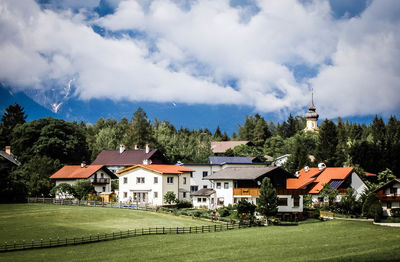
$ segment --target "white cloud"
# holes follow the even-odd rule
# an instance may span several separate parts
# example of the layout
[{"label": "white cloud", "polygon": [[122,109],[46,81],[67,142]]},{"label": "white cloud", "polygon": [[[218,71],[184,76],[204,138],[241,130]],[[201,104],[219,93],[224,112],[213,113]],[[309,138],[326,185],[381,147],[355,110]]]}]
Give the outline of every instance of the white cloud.
[{"label": "white cloud", "polygon": [[[397,17],[399,5],[396,1],[382,0],[373,2],[361,16],[346,20],[333,20],[328,1],[314,1],[302,4],[295,0],[258,2],[259,12],[254,14],[239,7],[235,8],[230,5],[228,0],[215,1],[207,0],[190,2],[188,9],[186,3],[176,3],[164,0],[152,1],[130,0],[109,2],[118,7],[113,14],[100,18],[86,18],[87,10],[77,14],[70,11],[40,9],[33,1],[0,1],[0,80],[22,89],[33,88],[48,88],[47,82],[59,83],[61,90],[73,77],[76,88],[75,94],[82,99],[100,98],[125,99],[136,101],[146,101],[249,105],[262,112],[292,111],[296,112],[309,103],[310,87],[315,87],[318,110],[325,116],[383,113],[394,113],[400,108],[399,89],[400,66],[398,61],[399,53],[399,22]],[[321,68],[316,77],[298,82],[287,66],[300,64]],[[89,27],[92,23],[105,27],[109,31],[132,30],[140,36],[135,38],[129,35],[117,38],[97,34]],[[237,85],[234,90],[226,84],[228,80],[236,80]],[[80,4],[76,1],[69,1],[68,6]],[[90,6],[95,5],[96,1],[90,1]],[[326,61],[332,61],[332,65],[326,65]]]}]

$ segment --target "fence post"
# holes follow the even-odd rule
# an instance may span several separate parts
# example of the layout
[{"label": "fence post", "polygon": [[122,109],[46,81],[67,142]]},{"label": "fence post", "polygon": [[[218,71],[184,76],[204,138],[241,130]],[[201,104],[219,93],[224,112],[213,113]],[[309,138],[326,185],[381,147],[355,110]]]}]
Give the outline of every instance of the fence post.
[{"label": "fence post", "polygon": [[5,242],[4,245],[4,249],[7,250],[7,242]]},{"label": "fence post", "polygon": [[129,228],[127,232],[128,232],[128,238],[129,236],[130,232]]},{"label": "fence post", "polygon": [[189,234],[190,233],[192,233],[192,227],[190,226]]},{"label": "fence post", "polygon": [[92,240],[92,235],[90,233],[90,243]]},{"label": "fence post", "polygon": [[97,235],[97,241],[99,241],[99,232]]},{"label": "fence post", "polygon": [[59,235],[57,238],[57,245],[59,245]]},{"label": "fence post", "polygon": [[136,238],[136,227],[134,231],[134,235]]},{"label": "fence post", "polygon": [[112,234],[113,240],[114,238],[114,231]]},{"label": "fence post", "polygon": [[52,246],[52,242],[51,238],[49,238],[50,246],[51,248]]},{"label": "fence post", "polygon": [[163,234],[165,234],[165,227],[163,227]]},{"label": "fence post", "polygon": [[202,224],[202,233],[204,233],[204,226]]},{"label": "fence post", "polygon": [[217,225],[215,223],[214,228],[214,232],[218,231],[217,230]]},{"label": "fence post", "polygon": [[25,240],[23,240],[22,247],[24,250],[25,248]]},{"label": "fence post", "polygon": [[120,229],[120,238],[122,238],[122,231]]},{"label": "fence post", "polygon": [[75,236],[74,238],[74,246],[75,244]]}]

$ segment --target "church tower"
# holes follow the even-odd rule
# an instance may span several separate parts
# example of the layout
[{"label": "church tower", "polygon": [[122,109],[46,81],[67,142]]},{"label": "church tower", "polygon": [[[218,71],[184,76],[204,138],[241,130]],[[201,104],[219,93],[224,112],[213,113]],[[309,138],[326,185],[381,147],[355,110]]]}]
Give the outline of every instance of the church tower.
[{"label": "church tower", "polygon": [[316,108],[313,101],[313,91],[312,93],[312,101],[308,111],[305,115],[306,121],[306,127],[304,131],[318,131],[318,121],[317,123],[319,116],[317,112],[316,114]]}]

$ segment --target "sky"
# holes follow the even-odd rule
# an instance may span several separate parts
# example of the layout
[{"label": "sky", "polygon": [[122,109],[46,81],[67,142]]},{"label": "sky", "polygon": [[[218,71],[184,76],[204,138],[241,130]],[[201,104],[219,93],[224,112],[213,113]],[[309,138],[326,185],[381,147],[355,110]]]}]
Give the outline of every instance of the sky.
[{"label": "sky", "polygon": [[151,119],[167,120],[180,127],[215,129],[217,125],[229,133],[235,131],[246,115],[259,113],[268,120],[285,121],[289,114],[304,115],[311,101],[311,92],[321,119],[341,117],[356,122],[368,121],[376,114],[383,116],[400,115],[400,1],[396,0],[275,0],[154,0],[86,0],[40,0],[0,0],[0,106],[2,110],[11,103],[21,103],[31,120],[48,115],[69,120],[94,122],[100,117],[118,118],[125,117],[130,119],[138,107],[142,107]]}]

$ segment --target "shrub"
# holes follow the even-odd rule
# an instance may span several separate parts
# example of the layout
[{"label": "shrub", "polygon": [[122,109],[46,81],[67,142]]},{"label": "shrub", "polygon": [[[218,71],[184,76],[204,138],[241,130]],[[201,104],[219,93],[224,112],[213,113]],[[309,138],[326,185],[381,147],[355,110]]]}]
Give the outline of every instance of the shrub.
[{"label": "shrub", "polygon": [[222,207],[218,209],[218,214],[219,212],[220,217],[225,217],[230,216],[231,212],[231,210],[230,209],[225,207]]},{"label": "shrub", "polygon": [[193,206],[191,202],[189,201],[181,200],[183,201],[178,200],[176,204],[176,208],[180,209],[183,208],[192,208]]},{"label": "shrub", "polygon": [[392,217],[400,217],[400,208],[393,208],[392,207],[391,212]]},{"label": "shrub", "polygon": [[371,192],[367,197],[363,205],[362,210],[363,215],[367,217],[374,218],[376,222],[377,221],[379,220],[383,213],[383,211],[381,203],[378,198],[374,192]]}]

